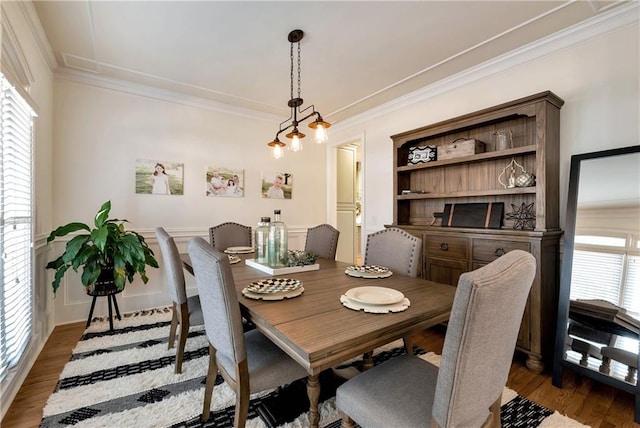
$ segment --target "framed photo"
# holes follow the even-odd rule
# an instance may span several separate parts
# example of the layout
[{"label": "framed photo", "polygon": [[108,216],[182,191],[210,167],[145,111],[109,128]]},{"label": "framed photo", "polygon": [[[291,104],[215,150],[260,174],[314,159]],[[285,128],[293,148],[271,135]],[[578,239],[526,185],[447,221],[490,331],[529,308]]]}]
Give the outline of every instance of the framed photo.
[{"label": "framed photo", "polygon": [[135,188],[136,194],[175,195],[183,195],[184,181],[184,164],[171,161],[165,161],[146,159],[137,159],[135,171]]},{"label": "framed photo", "polygon": [[262,176],[261,193],[263,198],[278,199],[292,199],[292,188],[293,184],[292,179],[292,174],[279,172],[263,172]]},{"label": "framed photo", "polygon": [[212,197],[244,197],[244,170],[240,169],[232,169],[221,167],[208,167],[206,175],[205,194]]}]

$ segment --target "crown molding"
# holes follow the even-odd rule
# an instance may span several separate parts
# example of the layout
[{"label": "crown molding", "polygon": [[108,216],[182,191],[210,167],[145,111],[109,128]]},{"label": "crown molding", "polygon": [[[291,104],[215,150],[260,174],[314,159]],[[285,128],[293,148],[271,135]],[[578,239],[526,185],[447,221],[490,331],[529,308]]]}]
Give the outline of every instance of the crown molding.
[{"label": "crown molding", "polygon": [[58,79],[86,85],[163,101],[190,106],[246,118],[254,120],[258,120],[272,122],[281,120],[281,116],[257,111],[247,108],[234,106],[196,96],[192,96],[177,92],[158,88],[133,82],[105,77],[88,72],[76,70],[66,67],[60,67],[55,73],[54,77]]},{"label": "crown molding", "polygon": [[588,20],[523,46],[485,62],[432,84],[334,124],[337,131],[362,124],[376,118],[410,106],[464,86],[473,82],[514,67],[549,55],[566,48],[604,34],[638,23],[640,19],[640,2],[633,1],[603,13]]},{"label": "crown molding", "polygon": [[40,52],[52,74],[58,68],[58,64],[50,44],[40,20],[34,7],[32,1],[19,1],[17,3],[26,20],[28,26],[35,40]]}]

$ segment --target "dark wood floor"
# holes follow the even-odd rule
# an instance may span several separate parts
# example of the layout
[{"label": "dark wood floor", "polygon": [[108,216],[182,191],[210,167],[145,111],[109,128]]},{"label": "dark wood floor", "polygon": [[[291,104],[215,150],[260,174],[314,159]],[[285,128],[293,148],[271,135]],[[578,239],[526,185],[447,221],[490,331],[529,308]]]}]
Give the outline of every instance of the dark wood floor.
[{"label": "dark wood floor", "polygon": [[[634,401],[632,395],[584,378],[579,378],[569,372],[565,372],[563,389],[552,387],[550,374],[536,374],[525,368],[523,356],[516,355],[510,371],[507,386],[529,399],[595,428],[624,427],[640,427],[633,422]],[[56,327],[24,383],[1,424],[3,428],[26,428],[38,426],[42,416],[42,411],[48,397],[52,392],[62,369],[71,356],[71,352],[84,330],[84,322]],[[444,330],[438,327],[427,331],[415,338],[415,344],[434,352],[441,353],[444,339]]]}]

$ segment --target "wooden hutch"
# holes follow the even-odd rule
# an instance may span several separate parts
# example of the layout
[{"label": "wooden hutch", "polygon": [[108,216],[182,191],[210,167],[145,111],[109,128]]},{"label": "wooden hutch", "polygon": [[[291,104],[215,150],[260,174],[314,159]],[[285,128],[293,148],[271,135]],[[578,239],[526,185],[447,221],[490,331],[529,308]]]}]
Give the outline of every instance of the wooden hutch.
[{"label": "wooden hutch", "polygon": [[[423,239],[422,277],[435,281],[456,285],[461,274],[487,264],[511,249],[525,250],[536,256],[537,270],[521,325],[516,349],[527,354],[527,367],[537,372],[551,366],[559,284],[559,248],[562,232],[559,227],[559,144],[560,110],[565,101],[548,91],[392,136],[394,147],[394,225]],[[473,203],[504,202],[505,223],[499,229],[442,227],[440,218],[434,220],[434,213],[442,212],[446,204]],[[433,145],[443,153],[451,148],[453,142],[460,139],[484,142],[484,151],[474,149],[471,154],[417,163],[408,161],[410,152]],[[497,179],[512,160],[535,175],[535,185],[527,187],[505,187]],[[506,148],[496,148],[495,131],[506,131],[512,135],[512,143]]]}]

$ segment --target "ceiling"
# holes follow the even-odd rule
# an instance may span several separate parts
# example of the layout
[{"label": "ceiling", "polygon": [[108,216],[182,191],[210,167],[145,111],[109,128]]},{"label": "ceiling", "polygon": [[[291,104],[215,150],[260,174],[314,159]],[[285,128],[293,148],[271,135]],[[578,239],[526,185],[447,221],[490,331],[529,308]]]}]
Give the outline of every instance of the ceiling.
[{"label": "ceiling", "polygon": [[102,79],[117,79],[269,114],[287,117],[290,91],[290,46],[286,35],[297,27],[306,33],[301,43],[302,61],[302,96],[307,106],[312,102],[328,121],[335,123],[584,21],[623,3],[618,1],[388,1],[321,2],[245,1],[34,1],[35,7],[55,55],[60,72],[71,71]]}]

